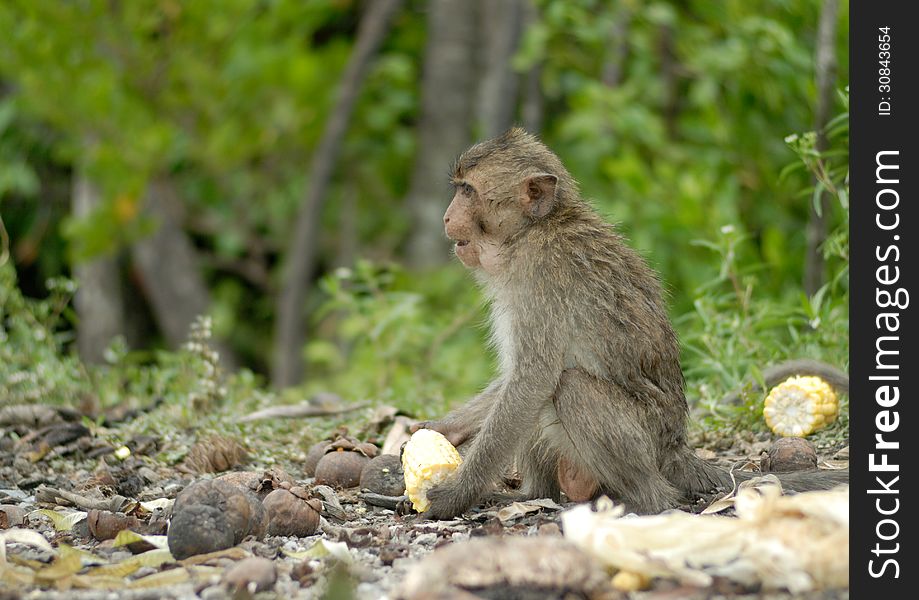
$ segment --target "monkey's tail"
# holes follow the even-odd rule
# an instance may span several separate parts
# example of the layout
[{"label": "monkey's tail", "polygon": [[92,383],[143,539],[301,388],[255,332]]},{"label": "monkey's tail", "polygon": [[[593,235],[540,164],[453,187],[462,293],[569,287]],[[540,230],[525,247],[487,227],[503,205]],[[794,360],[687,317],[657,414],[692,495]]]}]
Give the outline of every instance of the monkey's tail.
[{"label": "monkey's tail", "polygon": [[[818,360],[806,359],[796,359],[786,361],[763,370],[763,381],[766,388],[762,390],[763,394],[770,388],[791,376],[817,376],[829,383],[837,392],[848,394],[849,390],[849,378],[847,373],[832,365]],[[740,404],[744,389],[738,389],[729,393],[721,399],[721,405],[726,406]]]},{"label": "monkey's tail", "polygon": [[[736,471],[730,472],[699,457],[688,448],[681,457],[667,466],[667,477],[676,488],[690,495],[707,493],[713,490],[731,490],[736,483],[767,474],[762,472]],[[831,489],[849,482],[849,469],[829,470],[815,470],[781,473],[771,473],[779,479],[785,491],[800,492]]]},{"label": "monkey's tail", "polygon": [[[849,468],[844,469],[822,470],[814,470],[780,473],[771,473],[779,479],[785,491],[802,492],[822,490],[828,490],[841,485],[849,484]],[[735,471],[734,474],[738,481],[746,480],[766,474],[746,471]]]}]

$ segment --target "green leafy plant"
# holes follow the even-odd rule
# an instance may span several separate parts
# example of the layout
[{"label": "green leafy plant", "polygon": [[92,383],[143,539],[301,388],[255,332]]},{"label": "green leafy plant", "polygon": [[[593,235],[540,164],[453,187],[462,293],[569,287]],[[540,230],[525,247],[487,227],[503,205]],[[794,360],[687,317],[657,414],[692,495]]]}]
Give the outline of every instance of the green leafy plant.
[{"label": "green leafy plant", "polygon": [[340,269],[323,279],[321,286],[328,298],[320,310],[318,327],[332,333],[310,343],[306,351],[312,371],[333,389],[356,398],[366,398],[394,404],[405,409],[431,415],[442,413],[450,402],[464,400],[486,383],[491,372],[491,357],[481,351],[485,344],[481,325],[484,315],[481,299],[466,275],[454,266],[431,272],[420,282],[396,265],[381,265],[359,260],[352,269]]},{"label": "green leafy plant", "polygon": [[[787,136],[786,141],[799,160],[785,168],[782,176],[793,170],[803,169],[812,174],[816,183],[801,193],[817,202],[824,191],[837,201],[831,208],[839,214],[838,222],[822,246],[830,274],[827,282],[811,298],[799,292],[777,297],[762,293],[762,278],[771,274],[765,264],[740,259],[742,246],[749,243],[749,235],[740,232],[736,226],[724,226],[715,240],[696,242],[700,247],[709,248],[719,259],[720,268],[717,275],[698,289],[693,310],[677,320],[683,344],[685,369],[693,398],[698,398],[703,423],[708,426],[736,425],[746,428],[762,428],[762,395],[749,393],[740,407],[722,406],[719,401],[723,394],[742,385],[751,378],[761,381],[760,367],[791,358],[808,357],[821,359],[844,368],[848,360],[848,113],[844,112],[830,122],[825,133],[830,147],[822,153],[816,149],[816,132]],[[847,402],[841,417],[826,435],[846,435],[848,420]],[[841,95],[843,106],[848,107],[847,92]]]}]

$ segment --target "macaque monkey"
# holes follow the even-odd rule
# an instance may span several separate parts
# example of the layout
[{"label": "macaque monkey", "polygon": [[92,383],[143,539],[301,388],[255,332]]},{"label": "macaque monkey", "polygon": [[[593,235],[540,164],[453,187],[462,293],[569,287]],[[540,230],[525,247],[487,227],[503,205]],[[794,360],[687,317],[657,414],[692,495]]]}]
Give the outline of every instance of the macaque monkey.
[{"label": "macaque monkey", "polygon": [[[488,494],[509,464],[515,462],[522,478],[522,496],[558,498],[561,491],[580,500],[604,493],[639,513],[656,513],[675,506],[682,498],[732,484],[729,473],[697,457],[686,440],[687,407],[677,339],[669,321],[658,278],[641,257],[580,196],[577,185],[555,154],[526,131],[517,128],[471,147],[457,159],[451,177],[456,192],[444,216],[445,234],[455,242],[456,257],[475,274],[489,301],[492,339],[499,358],[499,375],[482,393],[441,420],[416,425],[441,431],[454,445],[467,444],[464,461],[454,478],[430,490],[430,515],[442,519],[462,513]],[[830,472],[783,475],[789,487],[828,488],[848,478]],[[810,362],[790,364],[769,371],[774,382],[795,373],[810,374]],[[840,381],[846,375],[819,362]]]}]

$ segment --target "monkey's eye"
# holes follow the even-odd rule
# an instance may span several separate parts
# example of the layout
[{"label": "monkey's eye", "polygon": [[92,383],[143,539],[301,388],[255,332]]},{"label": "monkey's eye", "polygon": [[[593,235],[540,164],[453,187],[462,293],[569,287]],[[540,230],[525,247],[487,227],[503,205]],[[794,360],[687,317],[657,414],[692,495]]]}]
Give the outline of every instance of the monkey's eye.
[{"label": "monkey's eye", "polygon": [[469,184],[464,182],[459,184],[459,188],[462,194],[466,196],[471,196],[474,192],[474,188]]}]

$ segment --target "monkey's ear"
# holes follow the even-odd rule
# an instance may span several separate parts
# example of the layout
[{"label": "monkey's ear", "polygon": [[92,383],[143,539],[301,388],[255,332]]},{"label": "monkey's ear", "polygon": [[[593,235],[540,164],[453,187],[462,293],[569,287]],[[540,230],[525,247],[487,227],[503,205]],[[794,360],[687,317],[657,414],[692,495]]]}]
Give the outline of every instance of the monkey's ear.
[{"label": "monkey's ear", "polygon": [[522,183],[521,203],[525,212],[533,218],[541,218],[550,213],[555,208],[558,177],[554,175],[545,173],[540,173],[526,177]]}]

